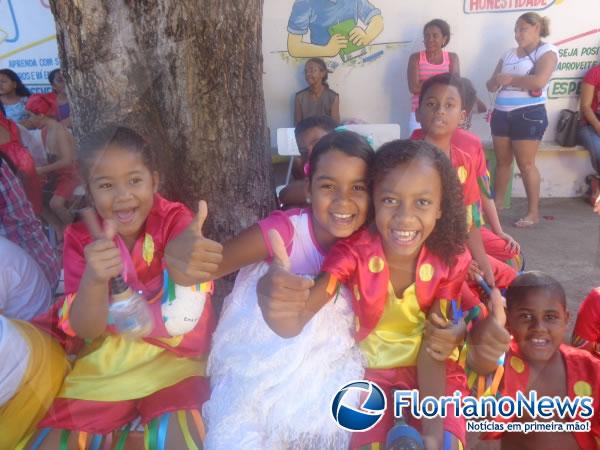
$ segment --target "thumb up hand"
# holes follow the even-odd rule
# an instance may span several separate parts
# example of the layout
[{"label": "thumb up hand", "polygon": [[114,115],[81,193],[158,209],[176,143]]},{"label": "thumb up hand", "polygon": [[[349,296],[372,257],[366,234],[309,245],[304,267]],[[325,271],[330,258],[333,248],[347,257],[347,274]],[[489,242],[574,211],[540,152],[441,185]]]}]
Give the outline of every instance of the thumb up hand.
[{"label": "thumb up hand", "polygon": [[313,280],[292,274],[290,270],[291,266],[283,240],[276,230],[270,230],[268,234],[273,254],[272,262],[268,271],[259,281],[257,285],[257,293],[259,305],[266,323],[277,333],[285,337],[295,336],[301,331],[303,324],[301,318],[306,308],[306,303],[310,294],[310,289],[314,284]]},{"label": "thumb up hand", "polygon": [[223,246],[217,242],[204,237],[202,229],[206,220],[208,213],[207,203],[202,199],[199,203],[198,212],[194,217],[192,221],[183,232],[169,242],[165,250],[165,260],[168,268],[178,272],[193,283],[204,282],[213,279],[222,260]]},{"label": "thumb up hand", "polygon": [[94,240],[84,248],[84,254],[86,262],[86,273],[89,278],[99,283],[106,283],[112,278],[120,274],[123,270],[123,264],[120,252],[113,240],[117,231],[115,220],[108,219],[104,221],[104,228],[100,223],[95,211],[89,208],[85,208],[81,213],[84,221],[88,229]]}]

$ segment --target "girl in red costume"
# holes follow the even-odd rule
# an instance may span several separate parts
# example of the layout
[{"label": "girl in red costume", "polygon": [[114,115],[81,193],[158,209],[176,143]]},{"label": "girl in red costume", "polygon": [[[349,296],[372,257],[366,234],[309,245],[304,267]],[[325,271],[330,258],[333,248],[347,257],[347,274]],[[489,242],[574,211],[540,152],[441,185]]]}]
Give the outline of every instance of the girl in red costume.
[{"label": "girl in red costume", "polygon": [[[304,287],[276,263],[258,286],[264,316],[272,328],[282,336],[292,336],[298,333],[319,309],[330,300],[341,284],[345,284],[352,293],[353,305],[356,316],[356,336],[367,364],[365,378],[376,382],[387,392],[390,402],[393,389],[411,389],[419,387],[422,396],[465,391],[465,374],[455,361],[447,361],[446,366],[432,367],[432,359],[444,361],[464,332],[463,324],[453,326],[439,316],[451,317],[447,311],[450,300],[457,299],[470,261],[465,249],[466,229],[466,214],[459,182],[449,160],[433,146],[421,141],[393,141],[381,147],[376,154],[370,177],[372,183],[375,224],[336,244],[329,252],[307,301],[290,301],[290,288],[301,291]],[[433,420],[423,424],[423,433],[427,448],[441,448],[444,439],[451,448],[464,448],[465,425],[463,420],[450,415],[440,424]],[[371,431],[353,434],[352,449],[377,448],[385,442],[386,434],[393,421],[390,407],[388,413]],[[424,332],[428,340],[421,346]]]},{"label": "girl in red costume", "polygon": [[[134,131],[121,127],[110,127],[92,134],[82,143],[79,163],[100,224],[77,222],[67,228],[65,235],[65,299],[37,322],[41,325],[46,322],[53,333],[70,352],[78,354],[74,364],[48,414],[40,423],[42,430],[32,441],[31,448],[66,449],[78,441],[80,448],[100,448],[102,442],[109,448],[122,449],[127,438],[130,423],[139,416],[146,431],[145,438],[149,449],[175,449],[196,448],[204,432],[200,411],[209,394],[209,385],[205,373],[206,360],[215,320],[210,302],[210,284],[194,285],[200,281],[204,268],[195,263],[199,256],[216,264],[220,261],[221,245],[202,237],[201,227],[206,217],[206,203],[202,202],[196,218],[184,205],[168,201],[157,193],[159,179],[148,144]],[[154,319],[153,331],[143,339],[124,338],[112,325],[109,314],[110,280],[120,274],[130,286],[147,300]],[[174,324],[169,312],[182,296],[191,297],[191,310],[187,311],[185,326]],[[185,293],[176,284],[192,287]]]},{"label": "girl in red costume", "polygon": [[4,154],[15,167],[18,176],[22,178],[24,188],[28,199],[32,203],[32,208],[38,216],[42,210],[42,187],[40,178],[37,174],[34,161],[30,153],[21,144],[18,128],[14,122],[5,116],[2,105],[0,103],[0,153]]}]

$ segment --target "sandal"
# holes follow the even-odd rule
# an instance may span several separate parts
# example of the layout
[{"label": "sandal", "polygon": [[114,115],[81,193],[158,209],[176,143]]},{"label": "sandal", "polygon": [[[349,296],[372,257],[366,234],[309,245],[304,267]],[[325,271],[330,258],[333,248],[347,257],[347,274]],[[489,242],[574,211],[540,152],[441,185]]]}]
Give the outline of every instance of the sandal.
[{"label": "sandal", "polygon": [[520,218],[518,221],[513,224],[515,227],[520,228],[529,228],[537,224],[539,222],[535,222],[531,220],[523,218]]}]

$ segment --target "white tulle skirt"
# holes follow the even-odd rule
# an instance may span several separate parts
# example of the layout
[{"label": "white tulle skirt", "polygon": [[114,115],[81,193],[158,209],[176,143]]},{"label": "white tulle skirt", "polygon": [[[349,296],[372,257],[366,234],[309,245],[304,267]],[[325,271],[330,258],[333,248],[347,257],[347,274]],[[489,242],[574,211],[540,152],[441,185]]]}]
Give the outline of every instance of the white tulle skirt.
[{"label": "white tulle skirt", "polygon": [[348,293],[327,304],[306,326],[299,336],[289,339],[280,338],[265,323],[257,303],[256,286],[258,280],[269,268],[265,262],[240,270],[233,291],[225,300],[221,317],[213,338],[213,345],[209,360],[209,371],[212,389],[211,399],[203,406],[208,432],[205,444],[206,450],[257,449],[279,450],[304,449],[324,450],[348,448],[350,434],[338,428],[331,414],[331,402],[340,387],[350,381],[362,378],[364,372],[359,349],[355,343],[352,332],[354,320]]}]

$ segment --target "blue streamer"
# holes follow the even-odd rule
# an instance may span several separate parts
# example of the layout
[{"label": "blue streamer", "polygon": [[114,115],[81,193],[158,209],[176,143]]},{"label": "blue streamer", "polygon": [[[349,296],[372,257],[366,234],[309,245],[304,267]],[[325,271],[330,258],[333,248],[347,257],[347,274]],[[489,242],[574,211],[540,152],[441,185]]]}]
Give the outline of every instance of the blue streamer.
[{"label": "blue streamer", "polygon": [[165,413],[160,419],[158,431],[157,443],[158,449],[156,450],[165,450],[165,445],[168,427],[170,417],[171,413]]},{"label": "blue streamer", "polygon": [[92,439],[90,450],[100,450],[100,449],[102,442],[103,436],[99,434],[95,434],[93,440]]},{"label": "blue streamer", "polygon": [[37,450],[41,445],[45,439],[50,433],[52,429],[50,428],[45,428],[43,429],[42,429],[37,438],[33,444],[30,450]]}]

